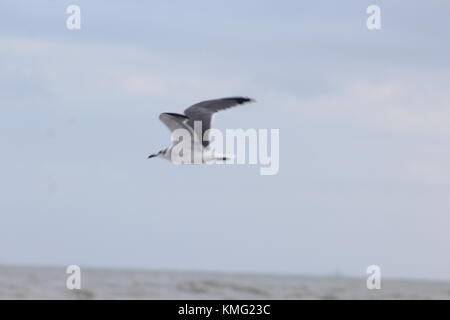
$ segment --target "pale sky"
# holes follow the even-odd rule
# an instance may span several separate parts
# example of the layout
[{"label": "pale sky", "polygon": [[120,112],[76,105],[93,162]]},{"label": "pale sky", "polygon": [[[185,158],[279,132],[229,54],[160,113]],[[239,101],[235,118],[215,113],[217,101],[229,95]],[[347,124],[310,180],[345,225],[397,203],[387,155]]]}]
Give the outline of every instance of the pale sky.
[{"label": "pale sky", "polygon": [[[448,1],[283,1],[141,1],[1,1],[0,8],[0,264],[33,264],[205,270],[363,276],[368,265],[377,264],[386,277],[450,279],[450,5]],[[217,128],[280,128],[280,170],[277,176],[260,176],[258,166],[176,166],[159,159],[146,160],[147,155],[170,145],[168,131],[158,119],[160,112],[181,112],[188,106],[201,100],[240,95],[256,98],[257,102],[218,114],[215,118]],[[374,3],[381,7],[382,30],[370,31],[366,28],[366,7]],[[67,5],[79,4],[82,14],[82,30],[66,30]]]}]

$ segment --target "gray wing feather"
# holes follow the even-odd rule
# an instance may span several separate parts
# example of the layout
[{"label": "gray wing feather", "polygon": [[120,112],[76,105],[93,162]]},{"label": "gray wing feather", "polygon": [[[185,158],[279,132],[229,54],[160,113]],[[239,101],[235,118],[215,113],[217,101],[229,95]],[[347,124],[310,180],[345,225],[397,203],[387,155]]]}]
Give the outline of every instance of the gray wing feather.
[{"label": "gray wing feather", "polygon": [[[203,137],[205,132],[211,128],[211,122],[213,114],[221,110],[224,110],[235,106],[253,101],[252,99],[245,97],[231,97],[225,98],[203,101],[199,103],[193,105],[186,109],[183,113],[189,118],[187,123],[193,130],[194,126],[194,121],[201,121],[202,125],[202,131],[201,136]],[[205,148],[209,145],[208,137],[205,137],[205,141],[202,142]]]},{"label": "gray wing feather", "polygon": [[[175,130],[180,129],[184,129],[189,131],[192,136],[193,131],[189,125],[187,123],[189,119],[184,115],[173,113],[163,113],[159,115],[159,119],[168,127],[172,134]],[[196,139],[194,135],[194,139],[191,140],[193,144]],[[172,138],[173,140],[173,137],[171,134]]]}]

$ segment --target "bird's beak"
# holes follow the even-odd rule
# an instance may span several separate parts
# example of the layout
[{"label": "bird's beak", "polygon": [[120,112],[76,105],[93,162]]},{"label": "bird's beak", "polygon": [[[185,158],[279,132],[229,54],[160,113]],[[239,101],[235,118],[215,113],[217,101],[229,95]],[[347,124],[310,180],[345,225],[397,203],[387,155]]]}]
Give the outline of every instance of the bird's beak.
[{"label": "bird's beak", "polygon": [[156,154],[152,154],[148,156],[148,159],[155,157],[156,157]]}]

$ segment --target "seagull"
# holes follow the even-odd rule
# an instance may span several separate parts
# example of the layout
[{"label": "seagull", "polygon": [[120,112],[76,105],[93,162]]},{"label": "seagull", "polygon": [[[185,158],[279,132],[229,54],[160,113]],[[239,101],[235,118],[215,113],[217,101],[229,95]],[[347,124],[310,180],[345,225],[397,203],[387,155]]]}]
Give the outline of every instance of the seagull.
[{"label": "seagull", "polygon": [[[218,99],[202,101],[191,106],[184,110],[184,114],[170,113],[164,113],[160,114],[159,119],[168,127],[172,135],[176,129],[183,129],[188,131],[191,138],[191,152],[194,157],[200,156],[201,163],[206,163],[213,160],[225,161],[230,159],[227,156],[217,155],[208,147],[210,143],[208,131],[211,127],[212,117],[216,112],[250,102],[254,102],[253,99],[246,97],[228,97]],[[175,141],[172,146],[161,150],[156,153],[149,155],[148,158],[160,157],[175,163],[178,161],[172,157],[172,150],[176,145]],[[198,129],[199,123],[201,126],[201,133]]]}]

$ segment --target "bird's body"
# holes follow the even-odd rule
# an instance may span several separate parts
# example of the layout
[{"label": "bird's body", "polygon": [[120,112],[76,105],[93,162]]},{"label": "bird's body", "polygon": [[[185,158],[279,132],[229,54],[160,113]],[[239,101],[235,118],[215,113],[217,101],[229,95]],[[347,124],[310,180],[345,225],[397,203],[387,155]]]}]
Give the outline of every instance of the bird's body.
[{"label": "bird's body", "polygon": [[162,150],[154,154],[152,154],[147,158],[159,157],[175,163],[185,163],[187,155],[191,163],[205,163],[215,160],[227,160],[228,158],[221,155],[215,155],[213,151],[209,147],[209,136],[208,131],[211,127],[212,118],[213,114],[221,110],[227,109],[235,106],[253,101],[252,99],[243,97],[232,97],[219,99],[203,101],[191,106],[184,111],[184,115],[175,113],[164,113],[160,114],[159,118],[169,129],[172,135],[185,132],[187,134],[183,137],[189,144],[184,150],[188,149],[190,152],[184,155],[179,153],[179,147],[176,142],[170,147]]},{"label": "bird's body", "polygon": [[[210,161],[217,160],[222,160],[224,161],[229,159],[228,157],[216,155],[208,148],[203,148],[203,150],[193,147],[189,159],[191,163],[206,163]],[[175,152],[174,149],[175,145],[162,150],[156,154],[152,154],[147,158],[158,157],[178,164],[181,163],[185,163],[185,158],[179,157],[174,156]],[[198,159],[197,161],[194,159]]]}]

